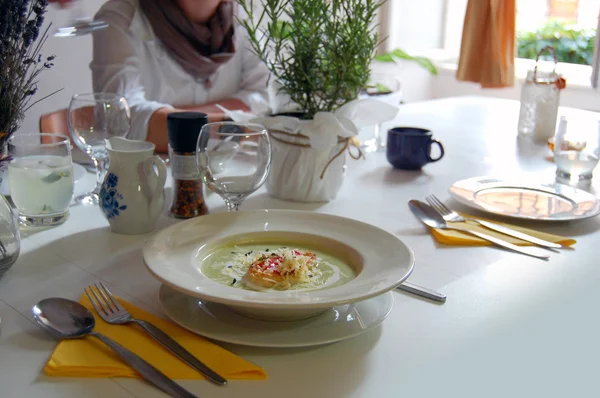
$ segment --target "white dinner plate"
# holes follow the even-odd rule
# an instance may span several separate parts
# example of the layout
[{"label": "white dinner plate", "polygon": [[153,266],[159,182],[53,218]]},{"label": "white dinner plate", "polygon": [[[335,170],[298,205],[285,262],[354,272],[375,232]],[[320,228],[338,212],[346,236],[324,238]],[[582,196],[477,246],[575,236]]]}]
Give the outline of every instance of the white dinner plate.
[{"label": "white dinner plate", "polygon": [[[212,214],[195,218],[167,227],[150,238],[143,249],[144,262],[152,275],[163,283],[185,294],[210,302],[224,304],[234,308],[236,312],[261,319],[297,319],[313,316],[334,306],[361,301],[383,294],[402,283],[412,272],[414,260],[413,252],[396,236],[372,225],[347,218],[307,211],[273,210],[255,210]],[[282,242],[287,246],[297,246],[331,253],[347,262],[358,274],[346,283],[332,287],[314,290],[258,291],[234,287],[217,282],[205,275],[202,269],[202,261],[210,255],[211,249],[233,243],[238,244],[252,239]]]},{"label": "white dinner plate", "polygon": [[324,313],[308,319],[297,321],[277,322],[256,320],[239,315],[223,305],[204,301],[181,293],[163,284],[159,292],[159,300],[168,317],[185,329],[211,339],[236,344],[261,347],[306,347],[336,342],[356,336],[379,325],[388,315],[392,308],[394,299],[391,291],[365,301],[333,307]]},{"label": "white dinner plate", "polygon": [[598,215],[600,211],[600,202],[593,194],[577,188],[557,183],[546,184],[526,183],[517,181],[503,180],[490,177],[477,177],[459,181],[452,185],[449,190],[450,195],[458,201],[472,208],[494,214],[513,218],[548,221],[568,221],[588,218]]},{"label": "white dinner plate", "polygon": [[[0,176],[0,190],[0,194],[10,195],[8,180],[8,172],[4,171]],[[86,173],[86,169],[82,166],[73,162],[73,173],[74,183],[80,180],[84,177]]]}]

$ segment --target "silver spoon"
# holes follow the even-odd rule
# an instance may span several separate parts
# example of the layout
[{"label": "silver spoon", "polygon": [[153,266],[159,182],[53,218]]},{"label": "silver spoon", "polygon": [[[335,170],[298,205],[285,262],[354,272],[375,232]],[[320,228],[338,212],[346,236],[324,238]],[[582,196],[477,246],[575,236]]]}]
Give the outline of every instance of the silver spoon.
[{"label": "silver spoon", "polygon": [[532,248],[523,248],[498,238],[463,227],[449,226],[439,213],[434,208],[427,204],[416,200],[409,200],[409,207],[414,214],[426,225],[433,228],[458,230],[478,237],[491,242],[499,246],[524,254],[541,259],[547,260],[550,256],[543,253],[539,250]]},{"label": "silver spoon", "polygon": [[93,331],[95,320],[93,314],[84,306],[74,301],[62,298],[49,298],[41,301],[32,308],[33,316],[38,325],[52,336],[58,339],[71,339],[82,338],[88,335],[96,337],[120,355],[122,359],[142,375],[147,380],[171,396],[179,398],[197,398],[195,396],[176,383],[143,359],[108,337]]}]

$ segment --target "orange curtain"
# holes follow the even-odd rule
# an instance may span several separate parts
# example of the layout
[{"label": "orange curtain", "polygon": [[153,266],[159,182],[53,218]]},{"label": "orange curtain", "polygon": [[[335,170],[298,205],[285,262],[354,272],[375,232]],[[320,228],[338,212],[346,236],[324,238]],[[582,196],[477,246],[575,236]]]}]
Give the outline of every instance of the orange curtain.
[{"label": "orange curtain", "polygon": [[458,80],[475,82],[486,88],[496,88],[512,86],[514,82],[515,38],[516,0],[469,0],[465,16],[458,69],[456,74]]}]

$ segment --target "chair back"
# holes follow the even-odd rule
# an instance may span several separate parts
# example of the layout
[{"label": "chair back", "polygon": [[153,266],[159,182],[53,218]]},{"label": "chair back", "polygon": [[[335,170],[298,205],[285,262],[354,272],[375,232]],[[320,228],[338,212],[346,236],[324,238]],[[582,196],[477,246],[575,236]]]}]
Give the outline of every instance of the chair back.
[{"label": "chair back", "polygon": [[67,122],[68,109],[63,109],[46,114],[44,114],[40,117],[39,126],[40,132],[49,133],[54,133],[61,134],[69,136],[68,121]]}]

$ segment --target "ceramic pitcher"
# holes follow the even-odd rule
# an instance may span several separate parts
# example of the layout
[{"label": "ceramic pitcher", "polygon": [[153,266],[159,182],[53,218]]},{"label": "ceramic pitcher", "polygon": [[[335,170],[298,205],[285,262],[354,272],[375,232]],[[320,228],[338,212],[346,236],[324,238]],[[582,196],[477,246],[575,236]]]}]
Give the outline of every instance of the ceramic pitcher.
[{"label": "ceramic pitcher", "polygon": [[124,139],[120,137],[112,137],[106,141],[106,147],[109,154],[109,167],[101,188],[99,201],[100,207],[110,224],[112,231],[121,234],[141,234],[151,232],[154,228],[157,220],[163,210],[164,202],[164,187],[167,175],[165,163],[157,156],[153,156],[155,145],[149,142]]}]

